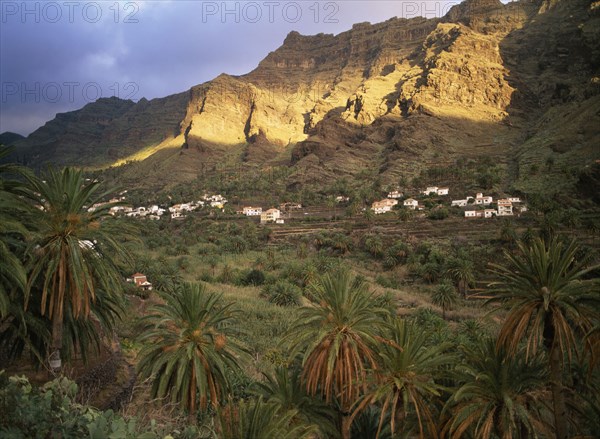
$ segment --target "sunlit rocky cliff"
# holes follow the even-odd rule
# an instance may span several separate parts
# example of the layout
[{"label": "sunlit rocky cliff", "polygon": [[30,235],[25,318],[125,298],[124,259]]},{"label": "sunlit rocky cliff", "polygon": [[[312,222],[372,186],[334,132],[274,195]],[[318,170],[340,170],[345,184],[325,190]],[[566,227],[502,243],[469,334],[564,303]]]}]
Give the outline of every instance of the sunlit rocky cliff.
[{"label": "sunlit rocky cliff", "polygon": [[100,167],[135,161],[149,170],[147,183],[158,186],[194,178],[200,167],[222,163],[255,166],[286,165],[293,168],[289,186],[372,170],[388,182],[416,174],[422,167],[452,165],[458,159],[487,155],[506,165],[516,184],[527,178],[527,168],[552,159],[556,170],[537,177],[538,186],[562,178],[554,173],[566,167],[585,167],[600,156],[600,3],[587,0],[525,0],[504,5],[499,0],[467,0],[439,19],[393,18],[379,24],[359,23],[340,35],[303,36],[292,31],[279,49],[267,55],[252,72],[242,76],[221,75],[186,92],[160,99],[135,102],[104,98],[75,112],[61,114],[25,139],[15,141],[18,157],[37,165],[45,162]]}]

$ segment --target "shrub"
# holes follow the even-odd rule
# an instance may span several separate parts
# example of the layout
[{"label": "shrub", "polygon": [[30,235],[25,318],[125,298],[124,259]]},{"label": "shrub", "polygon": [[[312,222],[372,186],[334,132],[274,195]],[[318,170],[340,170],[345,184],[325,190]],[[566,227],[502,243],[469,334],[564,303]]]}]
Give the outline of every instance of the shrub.
[{"label": "shrub", "polygon": [[396,289],[400,288],[400,282],[396,279],[393,277],[386,276],[382,274],[378,274],[376,277],[375,282],[379,285],[385,288],[392,288]]},{"label": "shrub", "polygon": [[85,438],[159,439],[165,437],[184,439],[199,437],[198,427],[186,427],[183,431],[173,430],[169,436],[172,426],[157,427],[157,423],[153,420],[147,425],[138,425],[136,418],[127,418],[108,410],[103,412],[87,406],[76,403],[77,385],[66,378],[57,378],[41,387],[32,386],[25,377],[14,377],[6,378],[0,371],[0,433],[7,438]]},{"label": "shrub", "polygon": [[210,272],[203,270],[196,278],[196,280],[199,281],[210,283],[211,283],[215,280],[214,279]]},{"label": "shrub", "polygon": [[241,279],[241,285],[249,285],[258,286],[263,285],[265,281],[265,277],[264,273],[260,270],[256,269],[252,269],[244,275]]},{"label": "shrub", "polygon": [[197,250],[198,255],[208,255],[218,253],[218,248],[215,244],[209,243],[202,245]]},{"label": "shrub", "polygon": [[391,291],[386,291],[380,295],[375,297],[375,302],[378,307],[389,309],[391,313],[395,313],[397,306],[397,301],[394,295]]},{"label": "shrub", "polygon": [[261,297],[266,298],[269,302],[283,307],[298,306],[301,304],[302,292],[297,286],[286,280],[279,280],[274,284],[266,285],[261,293]]},{"label": "shrub", "polygon": [[239,236],[232,236],[231,238],[226,240],[223,244],[223,249],[228,252],[233,253],[240,254],[245,252],[249,247],[248,243],[243,237]]},{"label": "shrub", "polygon": [[226,263],[223,267],[218,279],[221,283],[232,283],[235,279],[236,277],[233,269],[227,264]]},{"label": "shrub", "polygon": [[190,262],[188,258],[183,256],[182,256],[178,258],[176,262],[177,266],[180,270],[186,271],[189,267],[190,266]]},{"label": "shrub", "polygon": [[419,276],[426,282],[431,283],[436,283],[441,276],[442,272],[442,267],[435,262],[429,262],[419,267],[418,272]]},{"label": "shrub", "polygon": [[431,210],[428,216],[429,219],[436,220],[441,220],[446,218],[449,216],[449,212],[447,208],[438,208]]}]

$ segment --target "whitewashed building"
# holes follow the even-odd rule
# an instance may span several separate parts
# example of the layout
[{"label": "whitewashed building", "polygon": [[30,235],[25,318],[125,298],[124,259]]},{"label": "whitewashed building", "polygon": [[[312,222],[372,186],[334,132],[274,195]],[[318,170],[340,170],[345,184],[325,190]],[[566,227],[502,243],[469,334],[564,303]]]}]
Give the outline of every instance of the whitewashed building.
[{"label": "whitewashed building", "polygon": [[513,214],[513,206],[511,201],[507,199],[500,199],[497,203],[497,208],[498,208],[497,212],[498,216],[512,216]]},{"label": "whitewashed building", "polygon": [[278,209],[272,208],[261,213],[261,218],[260,222],[263,223],[277,222],[277,220],[281,218],[281,211]]},{"label": "whitewashed building", "polygon": [[456,200],[452,200],[451,205],[452,206],[462,207],[466,207],[468,204],[469,200],[471,200],[474,198],[469,196],[465,198],[467,199]]},{"label": "whitewashed building", "polygon": [[431,194],[440,196],[444,196],[449,194],[449,189],[450,188],[446,187],[428,186],[422,193],[425,195],[431,195]]},{"label": "whitewashed building", "polygon": [[408,208],[412,210],[414,210],[418,208],[418,201],[414,199],[410,198],[405,200],[404,199],[403,206]]},{"label": "whitewashed building", "polygon": [[371,208],[374,212],[376,214],[382,214],[391,211],[394,206],[398,204],[398,200],[394,199],[384,199],[382,200],[373,202]]},{"label": "whitewashed building", "polygon": [[466,218],[491,218],[496,214],[496,210],[492,209],[486,209],[484,210],[468,210],[464,212],[465,219]]},{"label": "whitewashed building", "polygon": [[246,206],[247,207],[243,207],[242,211],[243,215],[250,216],[260,216],[262,213],[262,207],[258,207]]},{"label": "whitewashed building", "polygon": [[475,204],[480,205],[488,205],[492,203],[493,201],[493,197],[489,196],[485,196],[481,193],[477,193],[475,199]]}]

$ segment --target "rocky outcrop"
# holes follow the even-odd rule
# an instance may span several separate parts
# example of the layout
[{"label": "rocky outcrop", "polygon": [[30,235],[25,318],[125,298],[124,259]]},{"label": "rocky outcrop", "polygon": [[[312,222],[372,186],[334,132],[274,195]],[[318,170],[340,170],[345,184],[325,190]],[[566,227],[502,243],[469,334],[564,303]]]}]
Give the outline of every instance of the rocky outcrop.
[{"label": "rocky outcrop", "polygon": [[106,165],[153,145],[157,145],[166,139],[178,135],[180,123],[185,113],[186,94],[182,93],[163,98],[150,100],[142,99],[136,103],[130,100],[125,100],[114,97],[110,98],[102,98],[76,111],[57,114],[55,119],[51,120],[24,139],[13,143],[16,149],[15,153],[20,161],[31,166],[42,167],[44,163],[50,162],[57,165]]},{"label": "rocky outcrop", "polygon": [[[101,100],[76,112],[61,115],[18,144],[36,161],[83,164],[112,164],[115,160],[140,159],[150,174],[170,175],[170,182],[196,178],[200,169],[227,160],[259,165],[286,164],[295,168],[289,180],[290,188],[309,181],[323,181],[368,170],[381,174],[383,181],[395,182],[399,176],[411,177],[423,167],[450,164],[457,159],[487,155],[513,166],[531,162],[536,154],[583,151],[589,159],[596,136],[585,125],[594,116],[600,89],[600,6],[585,0],[526,0],[504,4],[498,0],[468,0],[451,8],[444,18],[391,19],[379,24],[360,23],[338,35],[319,34],[307,37],[291,31],[280,48],[267,55],[252,72],[241,76],[222,75],[181,94],[151,101]],[[573,121],[573,125],[556,132],[560,117]],[[577,138],[577,148],[564,145],[567,138]]]}]

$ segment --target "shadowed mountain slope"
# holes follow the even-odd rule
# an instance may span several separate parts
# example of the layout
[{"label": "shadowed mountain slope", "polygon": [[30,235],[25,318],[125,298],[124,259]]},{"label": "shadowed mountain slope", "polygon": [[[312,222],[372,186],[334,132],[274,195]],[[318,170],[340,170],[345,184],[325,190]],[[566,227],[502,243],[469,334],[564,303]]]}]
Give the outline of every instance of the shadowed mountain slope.
[{"label": "shadowed mountain slope", "polygon": [[123,170],[123,182],[135,182],[145,174],[144,183],[158,189],[195,178],[200,170],[222,164],[257,168],[275,165],[290,166],[289,187],[370,171],[389,183],[417,175],[424,167],[453,165],[457,160],[488,156],[504,167],[515,188],[526,192],[557,183],[556,190],[574,186],[577,171],[600,158],[600,30],[600,3],[583,0],[549,0],[512,2],[504,5],[499,0],[467,0],[439,19],[391,19],[379,24],[360,23],[342,34],[305,36],[291,31],[280,48],[266,56],[252,72],[237,77],[224,74],[185,93],[138,103],[105,98],[74,112],[62,114],[16,144],[17,154],[27,162],[106,166],[133,160],[140,162]]}]

